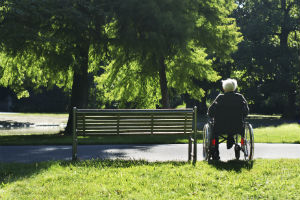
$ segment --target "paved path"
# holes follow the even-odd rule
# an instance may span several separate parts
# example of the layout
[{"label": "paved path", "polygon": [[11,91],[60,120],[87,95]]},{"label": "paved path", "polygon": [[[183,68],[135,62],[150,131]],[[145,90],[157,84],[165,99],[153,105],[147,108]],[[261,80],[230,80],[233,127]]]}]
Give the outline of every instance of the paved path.
[{"label": "paved path", "polygon": [[[132,159],[137,160],[142,159],[150,161],[187,161],[187,144],[154,144],[152,145],[82,145],[78,146],[78,156],[80,160],[96,158],[105,159]],[[67,146],[0,146],[0,162],[20,162],[24,163],[45,161],[52,160],[71,160],[71,145]],[[269,159],[280,158],[296,158],[300,159],[300,144],[264,144],[260,143],[255,145],[255,149],[254,158],[265,158]],[[234,159],[234,149],[227,150],[225,144],[220,144],[220,156],[223,161]],[[198,144],[198,160],[202,160],[202,144]]]}]

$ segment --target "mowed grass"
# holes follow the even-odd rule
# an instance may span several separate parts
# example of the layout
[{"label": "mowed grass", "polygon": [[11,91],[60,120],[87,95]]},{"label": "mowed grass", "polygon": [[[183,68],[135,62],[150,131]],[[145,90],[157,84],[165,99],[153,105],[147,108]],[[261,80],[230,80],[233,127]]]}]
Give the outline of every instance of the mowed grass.
[{"label": "mowed grass", "polygon": [[296,143],[300,144],[300,124],[293,123],[291,124],[285,124],[277,126],[263,127],[254,129],[255,142],[260,143]]},{"label": "mowed grass", "polygon": [[300,160],[285,159],[275,160],[266,160],[258,159],[252,163],[248,163],[240,161],[218,162],[209,164],[206,162],[197,162],[195,166],[188,163],[181,162],[149,163],[145,161],[107,161],[93,160],[75,163],[63,161],[59,162],[49,162],[29,164],[0,164],[0,199],[33,199],[37,200],[42,199],[134,199],[138,200],[143,199],[153,200],[154,199],[223,199],[300,199]]}]

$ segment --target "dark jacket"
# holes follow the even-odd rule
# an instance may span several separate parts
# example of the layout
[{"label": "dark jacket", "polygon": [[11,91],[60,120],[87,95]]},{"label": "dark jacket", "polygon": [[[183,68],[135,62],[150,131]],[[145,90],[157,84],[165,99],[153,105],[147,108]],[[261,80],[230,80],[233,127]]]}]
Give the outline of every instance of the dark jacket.
[{"label": "dark jacket", "polygon": [[214,132],[219,135],[222,134],[226,134],[230,135],[237,134],[242,134],[243,130],[243,123],[244,119],[248,114],[249,110],[247,102],[244,97],[240,94],[235,92],[229,92],[227,93],[218,95],[217,97],[209,108],[208,113],[209,117],[213,118],[215,123],[214,128]]}]

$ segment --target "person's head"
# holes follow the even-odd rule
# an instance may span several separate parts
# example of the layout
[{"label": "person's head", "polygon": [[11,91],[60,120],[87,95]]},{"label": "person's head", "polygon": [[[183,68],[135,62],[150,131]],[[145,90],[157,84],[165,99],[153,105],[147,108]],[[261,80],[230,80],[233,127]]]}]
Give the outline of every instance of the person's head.
[{"label": "person's head", "polygon": [[237,86],[237,81],[234,79],[229,79],[231,78],[224,80],[222,80],[222,86],[225,93],[227,92],[231,92],[236,90]]}]

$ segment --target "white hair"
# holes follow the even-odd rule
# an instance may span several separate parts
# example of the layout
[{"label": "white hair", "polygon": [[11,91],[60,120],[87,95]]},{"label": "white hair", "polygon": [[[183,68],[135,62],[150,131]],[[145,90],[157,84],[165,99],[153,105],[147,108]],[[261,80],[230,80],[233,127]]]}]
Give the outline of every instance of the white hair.
[{"label": "white hair", "polygon": [[237,81],[234,79],[230,79],[230,78],[226,80],[222,80],[222,85],[224,92],[231,92],[236,90],[237,86]]}]

